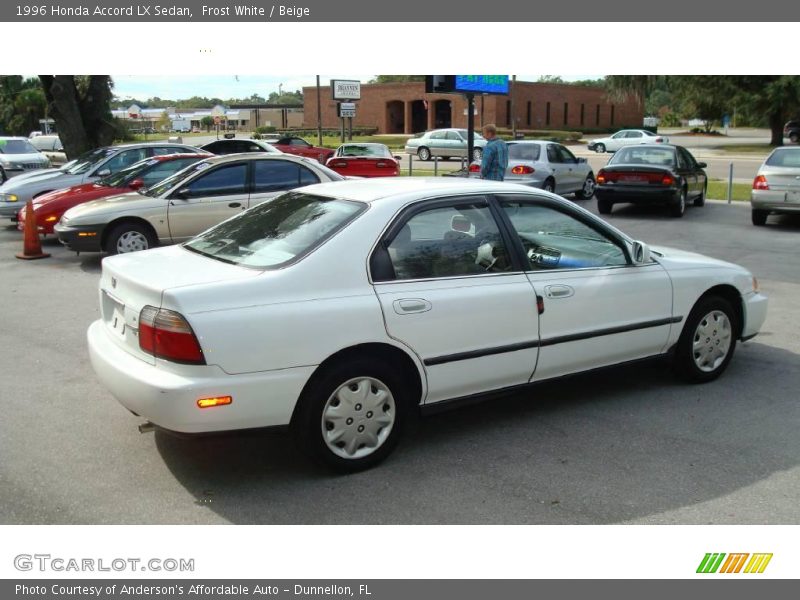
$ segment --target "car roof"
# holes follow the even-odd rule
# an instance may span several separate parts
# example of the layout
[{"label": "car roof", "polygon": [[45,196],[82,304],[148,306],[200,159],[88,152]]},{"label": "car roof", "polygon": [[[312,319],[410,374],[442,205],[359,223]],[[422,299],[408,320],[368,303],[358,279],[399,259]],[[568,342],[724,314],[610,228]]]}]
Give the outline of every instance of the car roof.
[{"label": "car roof", "polygon": [[182,158],[193,158],[197,157],[201,159],[205,156],[211,157],[215,155],[210,153],[200,152],[198,153],[177,153],[160,155],[152,156],[142,160],[147,161],[157,160],[160,161],[169,161]]},{"label": "car roof", "polygon": [[290,154],[285,154],[253,152],[246,152],[244,153],[235,153],[224,155],[209,155],[204,161],[213,164],[222,164],[227,162],[231,162],[243,160],[279,160],[296,162],[305,165],[310,164],[322,165],[318,161],[299,156],[295,156]]},{"label": "car roof", "polygon": [[347,179],[343,181],[311,185],[303,188],[304,192],[371,203],[395,197],[416,197],[420,199],[430,196],[497,193],[508,192],[532,192],[531,188],[524,185],[468,178],[424,177],[378,177],[359,179]]},{"label": "car roof", "polygon": [[28,141],[30,138],[19,136],[0,136],[0,140],[8,141],[15,140],[23,140]]},{"label": "car roof", "polygon": [[676,149],[682,147],[674,144],[660,143],[651,143],[643,144],[645,143],[641,144],[628,145],[623,147],[619,151],[630,148],[638,148],[667,149]]}]

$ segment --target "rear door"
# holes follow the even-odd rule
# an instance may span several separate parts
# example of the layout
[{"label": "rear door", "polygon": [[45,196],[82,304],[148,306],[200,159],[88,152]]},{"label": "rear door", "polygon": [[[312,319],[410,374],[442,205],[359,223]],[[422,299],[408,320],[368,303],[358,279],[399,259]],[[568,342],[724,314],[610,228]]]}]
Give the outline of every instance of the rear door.
[{"label": "rear door", "polygon": [[236,214],[247,208],[249,195],[248,188],[248,166],[246,162],[224,164],[204,171],[190,182],[171,194],[168,200],[168,218],[170,235],[174,243],[186,240]]},{"label": "rear door", "polygon": [[555,192],[561,194],[569,190],[571,177],[569,171],[569,165],[564,163],[562,155],[557,144],[547,144],[546,151],[546,155],[549,166],[555,180]]},{"label": "rear door", "polygon": [[445,141],[450,157],[451,156],[465,157],[466,155],[467,144],[457,131],[447,131]]},{"label": "rear door", "polygon": [[564,193],[573,192],[582,188],[584,176],[583,169],[578,169],[578,159],[564,146],[557,144],[556,147],[562,162],[566,170],[563,184],[564,186]]},{"label": "rear door", "polygon": [[388,334],[413,350],[423,360],[428,382],[427,404],[528,382],[536,364],[539,326],[535,295],[525,274],[512,268],[506,239],[502,235],[485,198],[477,195],[429,201],[409,209],[397,219],[376,249],[371,261],[371,270],[375,291],[380,301]]}]

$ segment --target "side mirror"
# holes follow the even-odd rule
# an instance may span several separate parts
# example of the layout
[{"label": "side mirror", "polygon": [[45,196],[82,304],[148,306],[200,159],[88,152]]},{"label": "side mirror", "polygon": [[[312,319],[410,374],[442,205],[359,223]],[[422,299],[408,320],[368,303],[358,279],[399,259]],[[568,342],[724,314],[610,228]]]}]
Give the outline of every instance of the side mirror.
[{"label": "side mirror", "polygon": [[649,247],[646,243],[639,241],[634,241],[632,247],[632,257],[634,264],[646,264],[650,262],[650,258],[651,252]]},{"label": "side mirror", "polygon": [[577,163],[582,164],[587,162],[587,159],[583,157],[579,157],[581,158],[577,158]]},{"label": "side mirror", "polygon": [[111,170],[109,168],[105,168],[95,173],[95,175],[99,177],[103,177],[107,176],[111,174]]},{"label": "side mirror", "polygon": [[145,182],[141,179],[138,178],[133,180],[127,186],[133,190],[137,190],[143,187]]},{"label": "side mirror", "polygon": [[702,169],[704,169],[707,167],[707,163],[705,162],[698,162],[696,166]]}]

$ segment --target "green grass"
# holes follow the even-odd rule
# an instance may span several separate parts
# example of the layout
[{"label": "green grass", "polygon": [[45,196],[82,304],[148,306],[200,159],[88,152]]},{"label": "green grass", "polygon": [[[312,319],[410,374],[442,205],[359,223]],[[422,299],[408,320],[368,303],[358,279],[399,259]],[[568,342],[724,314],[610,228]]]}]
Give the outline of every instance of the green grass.
[{"label": "green grass", "polygon": [[761,154],[765,156],[776,147],[769,144],[757,143],[753,143],[751,144],[738,144],[715,146],[714,150],[728,154],[745,153]]},{"label": "green grass", "polygon": [[[728,186],[727,181],[723,180],[711,179],[708,183],[707,197],[711,199],[727,200],[728,196]],[[743,183],[733,183],[732,201],[745,201],[749,202],[751,195],[751,185]]]}]

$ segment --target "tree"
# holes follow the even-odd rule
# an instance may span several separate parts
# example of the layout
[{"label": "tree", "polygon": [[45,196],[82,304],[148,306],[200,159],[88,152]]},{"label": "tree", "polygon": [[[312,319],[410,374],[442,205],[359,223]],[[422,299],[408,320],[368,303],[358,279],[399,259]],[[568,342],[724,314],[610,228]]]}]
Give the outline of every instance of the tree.
[{"label": "tree", "polygon": [[14,74],[13,76],[0,76],[0,131],[14,135],[28,135],[31,131],[40,129],[39,119],[45,117],[46,109],[46,103],[40,82],[37,78],[25,78]]},{"label": "tree", "polygon": [[401,82],[425,82],[425,75],[377,75],[367,83],[374,84],[392,83]]},{"label": "tree", "polygon": [[562,77],[558,75],[542,75],[537,79],[537,83],[545,83],[562,84],[566,83]]},{"label": "tree", "polygon": [[39,75],[47,105],[49,116],[53,118],[68,158],[73,158],[89,150],[110,144],[114,141],[115,127],[110,110],[113,83],[110,76],[100,75],[86,76],[64,75]]},{"label": "tree", "polygon": [[272,92],[267,99],[267,102],[271,104],[286,104],[295,105],[303,103],[303,94],[301,90],[297,90],[293,92],[282,92],[280,95],[276,92]]},{"label": "tree", "polygon": [[201,126],[205,127],[208,133],[210,131],[211,127],[215,125],[215,123],[214,119],[210,116],[204,116],[200,121]]}]

